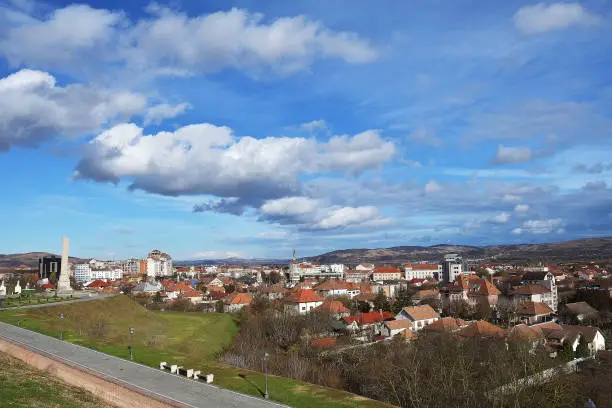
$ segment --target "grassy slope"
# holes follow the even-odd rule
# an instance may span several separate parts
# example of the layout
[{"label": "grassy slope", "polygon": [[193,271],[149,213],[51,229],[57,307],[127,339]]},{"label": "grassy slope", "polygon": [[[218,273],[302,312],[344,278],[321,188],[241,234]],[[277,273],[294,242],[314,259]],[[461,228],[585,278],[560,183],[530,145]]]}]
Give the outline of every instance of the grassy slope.
[{"label": "grassy slope", "polygon": [[5,354],[0,353],[0,397],[0,406],[8,408],[44,407],[71,408],[109,408],[113,407],[84,389],[71,386],[45,372],[34,369],[24,363]]},{"label": "grassy slope", "polygon": [[[256,372],[236,368],[218,361],[218,357],[224,346],[230,343],[237,329],[231,315],[206,313],[154,312],[145,309],[123,296],[113,298],[44,308],[0,311],[0,320],[14,324],[20,319],[22,327],[59,338],[60,323],[58,317],[60,313],[64,313],[64,339],[114,355],[125,358],[129,357],[129,326],[135,327],[134,346],[135,361],[158,368],[160,360],[215,374],[215,383],[223,387],[253,395],[260,395],[264,387],[264,376]],[[281,377],[269,376],[269,390],[271,399],[297,407],[381,407],[386,405],[338,390],[318,386]]]}]

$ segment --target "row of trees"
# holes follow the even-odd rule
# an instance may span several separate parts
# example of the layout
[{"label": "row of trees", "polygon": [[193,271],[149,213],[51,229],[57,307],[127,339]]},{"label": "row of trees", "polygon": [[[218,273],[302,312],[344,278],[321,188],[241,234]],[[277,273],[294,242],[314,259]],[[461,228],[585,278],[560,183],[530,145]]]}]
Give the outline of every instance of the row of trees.
[{"label": "row of trees", "polygon": [[[415,342],[406,343],[398,339],[391,342],[367,347],[349,348],[333,353],[322,353],[311,345],[312,339],[328,335],[332,317],[324,313],[313,313],[297,316],[286,312],[264,299],[256,298],[251,306],[242,312],[239,332],[233,344],[225,352],[224,359],[231,364],[248,369],[260,370],[264,352],[270,353],[269,370],[275,374],[345,390],[405,407],[438,407],[442,406],[465,407],[540,407],[569,407],[584,403],[584,395],[579,392],[583,379],[579,378],[557,377],[537,389],[524,389],[510,395],[494,394],[489,391],[550,367],[558,361],[549,359],[546,349],[540,348],[534,349],[526,344],[507,344],[504,340],[482,339],[459,339],[447,333],[430,333],[421,335]],[[349,336],[341,334],[337,339],[338,344],[352,344]]]}]

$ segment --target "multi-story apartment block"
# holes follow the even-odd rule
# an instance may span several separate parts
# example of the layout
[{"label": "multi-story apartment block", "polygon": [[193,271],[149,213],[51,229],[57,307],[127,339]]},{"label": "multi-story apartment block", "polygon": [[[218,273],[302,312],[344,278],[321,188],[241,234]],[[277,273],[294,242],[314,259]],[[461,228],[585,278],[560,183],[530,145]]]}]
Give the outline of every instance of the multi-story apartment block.
[{"label": "multi-story apartment block", "polygon": [[455,281],[456,277],[462,274],[466,268],[465,267],[463,260],[458,254],[446,254],[442,263],[442,281],[447,284],[451,282]]},{"label": "multi-story apartment block", "polygon": [[336,267],[332,269],[329,265],[321,265],[316,263],[292,261],[289,267],[289,272],[290,280],[294,282],[299,281],[301,277],[308,278],[310,277],[315,278],[332,278],[341,279],[345,273],[343,268]]},{"label": "multi-story apartment block", "polygon": [[85,263],[81,264],[75,264],[74,267],[74,276],[76,281],[81,282],[87,282],[91,280],[91,268],[89,263]]},{"label": "multi-story apartment block", "polygon": [[147,272],[147,277],[160,277],[171,276],[173,272],[172,258],[166,253],[162,253],[161,251],[157,250],[152,250],[149,254],[146,260]]}]

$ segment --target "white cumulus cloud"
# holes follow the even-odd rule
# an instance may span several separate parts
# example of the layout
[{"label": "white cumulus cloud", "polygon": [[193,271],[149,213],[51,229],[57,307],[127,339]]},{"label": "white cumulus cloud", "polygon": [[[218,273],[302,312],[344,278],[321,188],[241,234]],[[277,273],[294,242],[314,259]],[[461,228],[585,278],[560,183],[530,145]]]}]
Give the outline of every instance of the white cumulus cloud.
[{"label": "white cumulus cloud", "polygon": [[426,194],[434,194],[442,191],[444,189],[443,188],[439,183],[434,180],[430,180],[425,186],[424,190]]},{"label": "white cumulus cloud", "polygon": [[494,157],[490,161],[491,164],[505,164],[522,163],[529,162],[532,158],[532,152],[530,148],[526,147],[507,147],[500,144],[496,153]]},{"label": "white cumulus cloud", "polygon": [[601,20],[598,16],[589,12],[579,3],[553,3],[551,4],[539,3],[534,5],[521,7],[514,15],[514,22],[517,29],[524,34],[531,35],[566,29],[572,26],[587,26],[596,24]]},{"label": "white cumulus cloud", "polygon": [[503,212],[490,218],[490,221],[494,223],[502,224],[507,223],[510,219],[510,214],[506,212]]},{"label": "white cumulus cloud", "polygon": [[265,202],[259,209],[263,220],[310,229],[319,229],[323,230],[348,227],[361,226],[375,227],[389,225],[393,222],[390,218],[382,216],[377,208],[373,206],[365,206],[357,207],[330,205],[324,200],[300,196],[296,197],[286,197]]},{"label": "white cumulus cloud", "polygon": [[24,69],[0,79],[0,150],[8,150],[11,146],[34,147],[41,143],[63,136],[81,136],[99,131],[101,127],[115,120],[124,120],[143,113],[147,106],[147,99],[144,95],[120,90],[110,90],[78,84],[74,84],[63,87],[57,86],[55,78],[46,72]]},{"label": "white cumulus cloud", "polygon": [[259,139],[247,136],[237,137],[230,128],[208,124],[195,124],[182,127],[173,132],[162,132],[145,136],[142,128],[134,124],[121,124],[108,129],[90,142],[75,171],[76,178],[115,182],[126,179],[132,182],[130,187],[164,195],[203,194],[239,199],[251,196],[275,198],[297,192],[300,174],[311,174],[330,171],[352,173],[378,167],[391,157],[395,150],[393,143],[383,140],[376,131],[367,131],[357,135],[333,137],[326,143],[299,137],[270,137]]},{"label": "white cumulus cloud", "polygon": [[258,73],[264,68],[283,75],[306,69],[317,59],[338,58],[350,63],[367,63],[377,58],[378,51],[355,33],[329,29],[319,22],[310,20],[303,16],[283,17],[267,21],[263,15],[239,9],[189,16],[184,13],[157,6],[149,7],[145,16],[131,21],[127,14],[83,5],[71,5],[55,11],[41,20],[28,21],[10,27],[6,39],[0,43],[0,49],[13,66],[28,65],[63,69],[68,71],[81,70],[85,66],[93,70],[99,64],[114,68],[121,66],[140,73],[145,72],[157,75],[180,75],[216,72],[229,67]]},{"label": "white cumulus cloud", "polygon": [[564,232],[563,226],[564,222],[561,218],[554,218],[556,219],[534,220],[530,220],[526,221],[519,227],[515,228],[512,232],[514,234],[530,233],[539,234],[547,234],[555,231],[558,233]]},{"label": "white cumulus cloud", "polygon": [[523,214],[529,211],[530,207],[529,205],[525,204],[518,204],[514,207],[514,211],[519,214]]},{"label": "white cumulus cloud", "polygon": [[173,118],[178,116],[182,114],[192,107],[187,103],[182,103],[175,105],[165,104],[159,104],[151,107],[147,110],[144,121],[144,125],[153,124],[160,124],[164,120]]}]

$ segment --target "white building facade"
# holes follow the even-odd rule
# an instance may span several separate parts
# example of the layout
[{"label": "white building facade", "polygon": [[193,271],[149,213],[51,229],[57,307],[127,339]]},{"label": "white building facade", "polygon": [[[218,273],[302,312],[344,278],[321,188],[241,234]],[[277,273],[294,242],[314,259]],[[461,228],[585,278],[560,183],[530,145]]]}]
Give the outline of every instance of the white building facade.
[{"label": "white building facade", "polygon": [[172,259],[167,253],[160,252],[159,250],[152,250],[149,254],[146,260],[147,266],[147,277],[163,277],[172,276],[173,272],[173,268]]},{"label": "white building facade", "polygon": [[81,282],[87,282],[91,280],[91,268],[89,263],[86,263],[82,264],[75,264],[74,267],[74,276],[76,281]]}]

